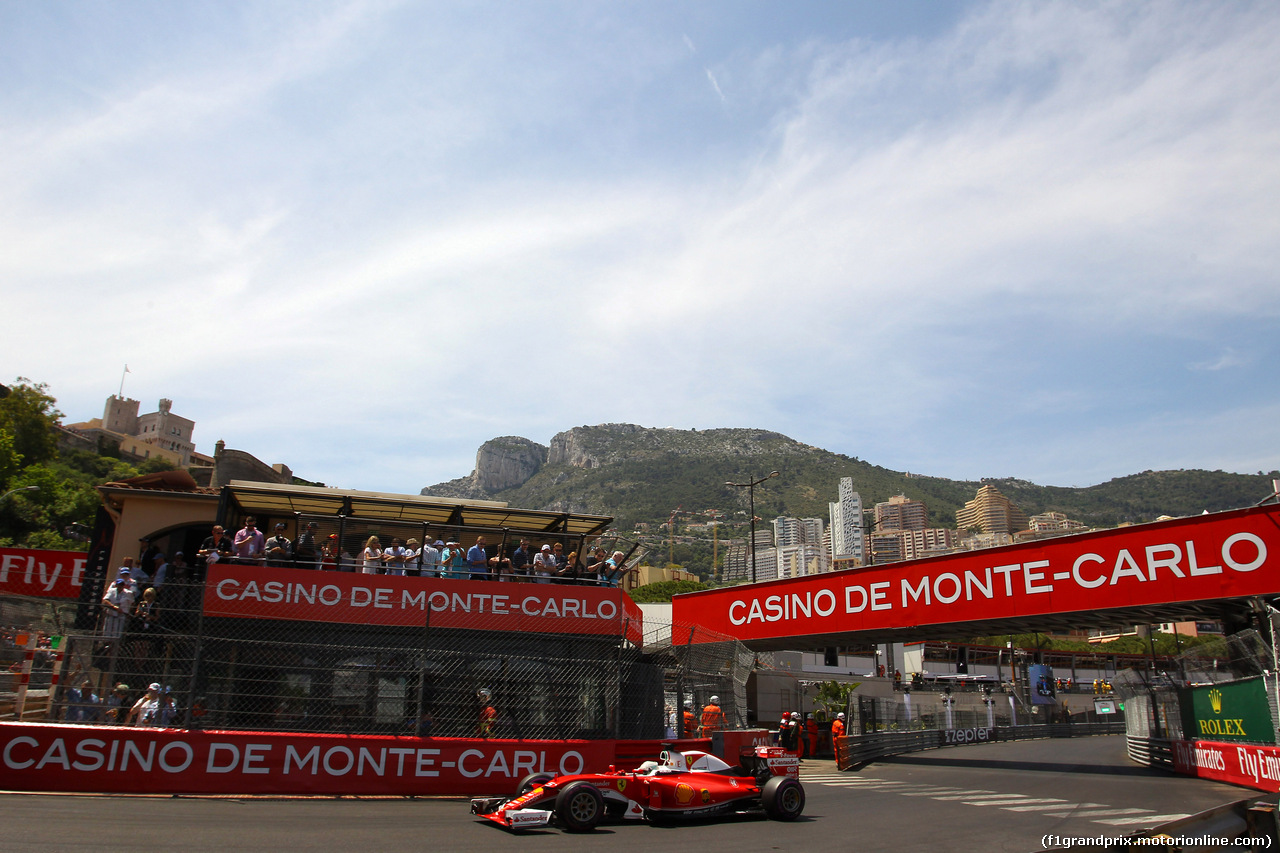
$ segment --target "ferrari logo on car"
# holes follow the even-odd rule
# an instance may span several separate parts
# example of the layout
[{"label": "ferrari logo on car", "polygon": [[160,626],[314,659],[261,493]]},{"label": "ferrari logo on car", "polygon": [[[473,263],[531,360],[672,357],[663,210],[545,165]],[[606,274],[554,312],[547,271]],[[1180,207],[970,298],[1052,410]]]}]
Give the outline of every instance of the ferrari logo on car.
[{"label": "ferrari logo on car", "polygon": [[711,795],[708,789],[703,788],[701,792],[702,803],[706,804],[711,802]]},{"label": "ferrari logo on car", "polygon": [[619,779],[617,782],[617,789],[620,793],[625,792],[627,785],[627,779]]}]

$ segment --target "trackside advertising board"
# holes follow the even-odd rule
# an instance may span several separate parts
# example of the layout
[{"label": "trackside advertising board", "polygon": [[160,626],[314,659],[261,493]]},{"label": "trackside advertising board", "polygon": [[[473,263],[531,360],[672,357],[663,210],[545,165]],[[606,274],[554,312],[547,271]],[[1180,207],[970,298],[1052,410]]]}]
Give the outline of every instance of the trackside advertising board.
[{"label": "trackside advertising board", "polygon": [[1264,679],[1260,676],[1239,681],[1183,688],[1178,691],[1183,731],[1187,735],[1223,742],[1275,743],[1275,728],[1272,720]]},{"label": "trackside advertising board", "polygon": [[88,557],[87,553],[67,551],[39,550],[13,548],[0,548],[0,594],[18,595],[44,598],[79,599],[84,571]]},{"label": "trackside advertising board", "polygon": [[528,741],[207,731],[44,724],[0,723],[0,775],[4,790],[119,793],[191,794],[362,795],[510,795],[523,777],[534,772],[605,772],[615,757],[615,741]]},{"label": "trackside advertising board", "polygon": [[1174,740],[1172,744],[1175,770],[1182,774],[1245,786],[1271,792],[1280,792],[1280,747],[1194,740]]},{"label": "trackside advertising board", "polygon": [[1280,506],[1269,506],[1123,528],[924,560],[678,595],[673,600],[673,622],[697,624],[747,642],[847,631],[887,630],[988,620],[1273,594],[1280,590]]},{"label": "trackside advertising board", "polygon": [[204,616],[326,622],[346,624],[441,628],[619,636],[641,643],[643,638],[642,613],[630,598],[618,589],[568,585],[419,578],[262,567],[250,565],[220,564],[209,569],[204,596]]}]

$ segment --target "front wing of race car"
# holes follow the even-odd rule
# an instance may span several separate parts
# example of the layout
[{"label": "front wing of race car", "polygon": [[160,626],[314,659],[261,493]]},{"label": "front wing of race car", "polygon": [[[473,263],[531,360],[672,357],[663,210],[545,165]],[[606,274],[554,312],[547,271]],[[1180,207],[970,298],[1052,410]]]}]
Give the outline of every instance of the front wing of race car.
[{"label": "front wing of race car", "polygon": [[557,817],[559,823],[570,829],[583,830],[592,828],[607,816],[615,819],[640,820],[646,817],[645,810],[639,801],[628,795],[628,789],[633,793],[641,789],[633,773],[616,774],[585,774],[547,779],[514,798],[476,798],[471,800],[471,812],[504,828],[518,830],[549,825]]}]

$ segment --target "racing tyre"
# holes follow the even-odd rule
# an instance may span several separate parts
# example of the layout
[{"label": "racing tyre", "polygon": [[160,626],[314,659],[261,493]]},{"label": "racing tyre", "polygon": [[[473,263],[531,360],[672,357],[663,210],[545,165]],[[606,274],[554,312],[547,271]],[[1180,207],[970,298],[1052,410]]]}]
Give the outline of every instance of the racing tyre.
[{"label": "racing tyre", "polygon": [[769,818],[776,820],[791,821],[799,817],[803,810],[805,802],[805,796],[802,785],[795,780],[782,776],[774,776],[764,786],[761,797],[763,809]]},{"label": "racing tyre", "polygon": [[517,788],[516,797],[521,796],[541,786],[555,778],[555,774],[543,772],[530,774],[524,777],[520,782]]},{"label": "racing tyre", "polygon": [[600,822],[605,812],[605,804],[603,796],[591,782],[580,781],[568,785],[556,798],[555,813],[565,828],[572,832],[588,832],[593,830]]}]

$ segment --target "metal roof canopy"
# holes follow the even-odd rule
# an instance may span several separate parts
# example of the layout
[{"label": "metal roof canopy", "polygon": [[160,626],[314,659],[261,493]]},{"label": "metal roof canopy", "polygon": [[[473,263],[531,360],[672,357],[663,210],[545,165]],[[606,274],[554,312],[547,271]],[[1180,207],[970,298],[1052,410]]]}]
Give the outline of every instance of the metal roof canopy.
[{"label": "metal roof canopy", "polygon": [[233,507],[245,515],[255,514],[276,518],[291,515],[345,517],[353,519],[430,525],[434,527],[503,530],[534,535],[593,536],[603,534],[613,517],[510,508],[505,502],[464,500],[431,497],[240,481],[232,481],[222,492],[223,513]]}]

